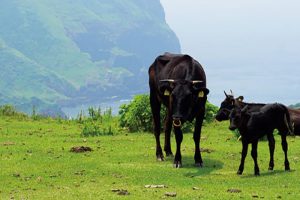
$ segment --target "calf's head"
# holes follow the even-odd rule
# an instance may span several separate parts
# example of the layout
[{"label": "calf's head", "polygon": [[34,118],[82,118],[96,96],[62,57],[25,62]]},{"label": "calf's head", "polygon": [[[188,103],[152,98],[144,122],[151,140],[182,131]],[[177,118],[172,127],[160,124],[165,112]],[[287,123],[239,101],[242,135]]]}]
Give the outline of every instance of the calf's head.
[{"label": "calf's head", "polygon": [[246,121],[250,118],[250,114],[248,110],[248,106],[245,106],[243,109],[237,108],[232,109],[229,115],[230,124],[229,128],[230,130],[234,130],[238,128],[241,128]]},{"label": "calf's head", "polygon": [[187,80],[176,80],[169,79],[160,81],[161,85],[161,90],[165,96],[169,96],[170,107],[172,115],[173,123],[174,127],[181,127],[182,123],[188,120],[191,121],[194,117],[193,113],[195,113],[195,105],[200,99],[206,100],[206,97],[209,92],[207,88],[202,86],[203,81],[199,80],[195,80],[191,81]]}]

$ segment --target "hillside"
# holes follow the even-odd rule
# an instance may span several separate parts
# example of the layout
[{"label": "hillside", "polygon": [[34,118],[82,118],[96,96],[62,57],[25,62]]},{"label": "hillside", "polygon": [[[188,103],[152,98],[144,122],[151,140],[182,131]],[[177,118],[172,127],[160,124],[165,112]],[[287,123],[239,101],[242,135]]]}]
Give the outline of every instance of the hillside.
[{"label": "hillside", "polygon": [[56,0],[48,1],[30,0],[6,1],[1,1],[0,14],[0,104],[11,103],[28,112],[38,101],[38,110],[43,113],[52,108],[59,110],[61,106],[74,106],[86,103],[92,103],[102,101],[112,96],[117,96],[121,97],[147,91],[147,70],[155,56],[166,51],[180,52],[180,45],[176,36],[168,26],[165,21],[164,11],[158,0],[141,0],[137,1],[129,0],[125,2],[121,0],[92,0],[62,1]]}]

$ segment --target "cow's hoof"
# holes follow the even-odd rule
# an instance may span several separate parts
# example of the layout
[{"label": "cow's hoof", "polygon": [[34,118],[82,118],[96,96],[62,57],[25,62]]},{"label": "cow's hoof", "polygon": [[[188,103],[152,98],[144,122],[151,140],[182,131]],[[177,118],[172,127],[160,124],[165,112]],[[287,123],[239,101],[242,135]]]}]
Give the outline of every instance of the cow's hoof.
[{"label": "cow's hoof", "polygon": [[239,170],[237,172],[238,175],[242,175],[243,171]]},{"label": "cow's hoof", "polygon": [[285,171],[290,171],[290,167],[288,166],[286,166],[285,169]]},{"label": "cow's hoof", "polygon": [[260,172],[255,172],[254,175],[256,176],[260,176]]},{"label": "cow's hoof", "polygon": [[272,171],[273,169],[273,167],[269,166],[268,170]]},{"label": "cow's hoof", "polygon": [[179,161],[174,161],[173,167],[176,168],[181,168],[182,167],[182,163]]},{"label": "cow's hoof", "polygon": [[158,155],[157,157],[157,161],[161,161],[159,162],[164,161],[164,159],[163,155]]},{"label": "cow's hoof", "polygon": [[195,167],[203,168],[201,167],[203,167],[203,163],[195,163]]},{"label": "cow's hoof", "polygon": [[171,152],[166,152],[166,156],[169,157],[174,157],[173,153]]}]

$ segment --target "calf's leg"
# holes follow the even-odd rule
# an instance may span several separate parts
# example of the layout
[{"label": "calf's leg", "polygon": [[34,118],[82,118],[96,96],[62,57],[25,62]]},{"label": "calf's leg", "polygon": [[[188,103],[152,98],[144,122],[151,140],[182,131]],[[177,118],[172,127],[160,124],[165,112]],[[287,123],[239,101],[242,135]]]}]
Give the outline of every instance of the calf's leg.
[{"label": "calf's leg", "polygon": [[251,155],[254,161],[254,174],[256,175],[260,175],[259,170],[258,164],[257,161],[257,147],[258,141],[256,141],[252,143],[252,146]]},{"label": "calf's leg", "polygon": [[285,158],[284,165],[285,163],[285,170],[290,170],[289,162],[287,156],[288,146],[286,138],[286,135],[282,134],[281,136],[282,144],[282,148],[284,152]]},{"label": "calf's leg", "polygon": [[238,175],[241,175],[243,172],[244,168],[244,164],[248,149],[248,143],[246,141],[242,140],[242,153],[241,160],[239,168],[237,172]]}]

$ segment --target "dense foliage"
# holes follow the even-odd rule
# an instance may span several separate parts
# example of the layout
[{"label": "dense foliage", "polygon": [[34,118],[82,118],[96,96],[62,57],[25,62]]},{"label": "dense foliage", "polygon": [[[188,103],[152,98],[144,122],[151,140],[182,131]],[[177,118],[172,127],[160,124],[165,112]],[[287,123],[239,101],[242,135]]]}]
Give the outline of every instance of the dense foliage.
[{"label": "dense foliage", "polygon": [[[128,128],[131,132],[138,131],[152,131],[152,115],[150,106],[149,95],[144,94],[142,95],[138,95],[134,97],[132,101],[128,104],[125,104],[121,105],[119,113],[120,117],[120,126]],[[218,110],[218,107],[217,107],[212,104],[208,102],[206,104],[206,110],[205,121],[203,122],[207,123],[213,121],[215,115]],[[193,123],[186,122],[183,127],[183,131],[191,131],[193,128]],[[164,117],[162,116],[165,116],[165,108],[166,107],[162,106],[161,116],[161,124],[163,124]]]}]

